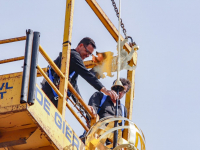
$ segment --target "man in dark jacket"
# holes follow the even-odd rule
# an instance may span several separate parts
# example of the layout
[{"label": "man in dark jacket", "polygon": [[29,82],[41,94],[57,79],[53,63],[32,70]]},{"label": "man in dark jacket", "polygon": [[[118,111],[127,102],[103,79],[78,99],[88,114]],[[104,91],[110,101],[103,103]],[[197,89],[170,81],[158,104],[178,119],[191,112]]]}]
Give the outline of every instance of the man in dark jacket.
[{"label": "man in dark jacket", "polygon": [[[79,74],[82,78],[83,78],[92,86],[97,90],[100,91],[116,100],[118,97],[118,96],[115,91],[111,90],[107,90],[102,84],[95,76],[94,74],[87,70],[83,63],[83,60],[91,55],[96,47],[95,43],[91,38],[87,37],[85,37],[80,41],[78,45],[75,49],[71,49],[71,53],[69,71],[69,80],[72,85],[79,94],[80,94],[77,84],[77,79]],[[54,104],[57,108],[58,99],[53,92],[52,88],[49,85],[46,81],[42,83],[42,89]],[[49,76],[50,72],[54,79],[53,81],[55,85],[55,86],[59,87],[60,78],[59,77],[54,71],[52,68],[49,68],[48,74]],[[54,61],[56,65],[60,68],[61,68],[61,64],[62,54],[61,52],[55,61]],[[74,101],[76,101],[76,100],[73,96]]]},{"label": "man in dark jacket", "polygon": [[[100,105],[103,98],[104,94],[100,92],[95,92],[91,97],[88,104],[91,107],[89,108],[94,110],[92,111],[94,114],[98,114],[100,119],[106,117],[111,116],[115,116],[116,104],[116,100],[115,100],[109,96],[107,96],[105,102],[104,102],[101,107]],[[120,78],[120,80],[124,88],[124,90],[120,92],[119,93],[118,109],[118,115],[121,116],[127,117],[127,110],[123,105],[124,109],[123,115],[122,113],[122,108],[120,99],[122,99],[126,92],[127,93],[131,87],[130,81],[124,78]]]},{"label": "man in dark jacket", "polygon": [[[105,97],[103,93],[99,92],[95,92],[90,98],[88,104],[91,110],[94,115],[98,114],[100,119],[105,118],[103,117],[115,116],[116,104],[116,100],[115,100],[109,96],[107,96]],[[118,110],[118,115],[126,118],[127,116],[127,110],[125,106],[123,105],[121,105],[121,100],[125,94],[126,93],[128,92],[131,87],[131,85],[130,81],[124,78],[120,78],[120,80],[124,88],[124,90],[120,92],[119,93]],[[85,143],[85,138],[86,132],[84,132],[83,135],[80,136],[81,140]],[[111,143],[107,140],[106,143],[108,145]],[[122,124],[123,123],[119,123],[120,127]],[[114,80],[113,85],[115,82]]]}]

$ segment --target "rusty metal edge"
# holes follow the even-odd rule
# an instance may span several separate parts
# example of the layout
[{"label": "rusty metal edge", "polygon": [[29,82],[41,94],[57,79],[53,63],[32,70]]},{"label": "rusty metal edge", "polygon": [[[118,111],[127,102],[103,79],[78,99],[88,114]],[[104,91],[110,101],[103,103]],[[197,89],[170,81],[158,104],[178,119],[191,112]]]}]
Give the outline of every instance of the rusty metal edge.
[{"label": "rusty metal edge", "polygon": [[13,105],[4,107],[0,107],[0,115],[5,114],[13,113],[25,111],[27,110],[27,104],[20,104],[16,105]]},{"label": "rusty metal edge", "polygon": [[17,145],[26,144],[26,139],[20,139],[18,140],[17,140],[10,142],[11,141],[7,142],[0,143],[0,148],[9,147]]}]

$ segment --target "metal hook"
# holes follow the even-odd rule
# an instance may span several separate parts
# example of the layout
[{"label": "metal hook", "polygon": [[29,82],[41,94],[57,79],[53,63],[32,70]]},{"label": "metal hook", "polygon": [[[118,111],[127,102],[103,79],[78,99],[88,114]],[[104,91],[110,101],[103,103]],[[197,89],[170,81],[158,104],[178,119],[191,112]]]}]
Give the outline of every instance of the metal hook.
[{"label": "metal hook", "polygon": [[130,47],[132,47],[137,44],[133,41],[133,40],[131,36],[126,36],[125,40],[126,39],[130,38],[131,39],[131,43],[129,43]]}]

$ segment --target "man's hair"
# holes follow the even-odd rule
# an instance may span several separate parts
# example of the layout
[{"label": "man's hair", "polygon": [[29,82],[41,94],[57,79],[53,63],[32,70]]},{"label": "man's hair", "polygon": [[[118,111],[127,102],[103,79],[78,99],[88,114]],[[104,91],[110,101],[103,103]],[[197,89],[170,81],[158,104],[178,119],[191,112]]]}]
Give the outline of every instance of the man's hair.
[{"label": "man's hair", "polygon": [[80,41],[78,45],[83,44],[85,45],[83,46],[88,46],[90,43],[95,50],[96,48],[95,42],[91,39],[92,38],[86,37],[84,38]]},{"label": "man's hair", "polygon": [[[126,93],[127,92],[128,92],[131,87],[131,83],[128,79],[122,78],[120,78],[120,80],[123,86],[128,86]],[[116,80],[113,82],[113,86],[115,84]]]}]

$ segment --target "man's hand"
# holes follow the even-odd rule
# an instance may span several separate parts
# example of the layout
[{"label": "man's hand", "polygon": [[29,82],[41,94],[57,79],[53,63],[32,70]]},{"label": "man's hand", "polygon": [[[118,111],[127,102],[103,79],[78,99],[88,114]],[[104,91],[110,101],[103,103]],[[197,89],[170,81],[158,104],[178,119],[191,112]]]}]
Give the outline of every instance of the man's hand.
[{"label": "man's hand", "polygon": [[96,115],[96,113],[93,107],[89,105],[88,106],[89,108],[94,115]]},{"label": "man's hand", "polygon": [[112,101],[115,103],[118,98],[119,98],[116,92],[112,90],[107,90],[104,86],[101,90],[101,92],[102,92],[106,95],[110,96]]}]

